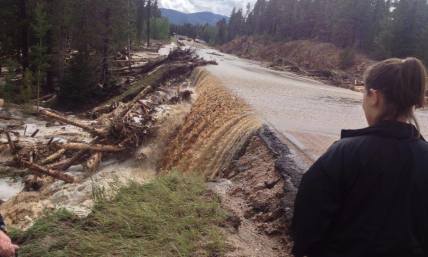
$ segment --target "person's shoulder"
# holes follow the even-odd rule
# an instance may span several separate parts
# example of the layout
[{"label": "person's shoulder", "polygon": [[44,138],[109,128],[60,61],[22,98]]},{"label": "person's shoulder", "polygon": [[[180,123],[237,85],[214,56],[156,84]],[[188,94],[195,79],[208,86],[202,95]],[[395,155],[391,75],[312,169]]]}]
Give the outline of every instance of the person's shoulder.
[{"label": "person's shoulder", "polygon": [[411,145],[415,146],[413,147],[419,151],[424,152],[426,154],[428,154],[428,142],[423,139],[422,139],[415,141],[415,143]]},{"label": "person's shoulder", "polygon": [[342,138],[334,142],[329,148],[327,152],[328,153],[335,153],[352,148],[353,148],[368,140],[371,137],[366,135],[362,135],[360,136],[350,137]]},{"label": "person's shoulder", "polygon": [[363,145],[370,141],[370,136],[362,135],[364,136],[359,136],[343,138],[333,143],[321,157],[320,161],[324,163],[329,162],[327,163],[338,161],[343,159],[345,155],[352,155],[352,153],[358,152],[362,145]]}]

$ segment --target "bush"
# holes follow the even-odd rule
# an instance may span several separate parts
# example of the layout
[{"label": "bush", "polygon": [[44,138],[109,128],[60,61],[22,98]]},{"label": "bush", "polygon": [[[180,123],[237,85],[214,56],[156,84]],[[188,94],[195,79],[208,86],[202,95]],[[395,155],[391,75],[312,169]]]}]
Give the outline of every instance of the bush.
[{"label": "bush", "polygon": [[340,68],[345,69],[346,69],[354,65],[355,64],[355,60],[356,54],[354,49],[352,48],[345,48],[341,53],[339,57],[340,61],[339,66],[340,64]]}]

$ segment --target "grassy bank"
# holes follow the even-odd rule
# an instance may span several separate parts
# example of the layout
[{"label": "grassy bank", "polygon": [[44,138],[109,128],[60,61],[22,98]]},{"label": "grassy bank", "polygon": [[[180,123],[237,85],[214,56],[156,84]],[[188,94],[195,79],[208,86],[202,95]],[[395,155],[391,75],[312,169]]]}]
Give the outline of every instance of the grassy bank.
[{"label": "grassy bank", "polygon": [[219,227],[224,221],[226,214],[221,210],[218,199],[207,192],[202,179],[174,174],[161,177],[146,185],[132,184],[119,189],[115,199],[109,200],[101,194],[97,194],[97,202],[91,215],[84,219],[79,219],[68,212],[63,210],[49,215],[39,220],[32,228],[25,232],[14,232],[13,238],[22,245],[18,256],[68,257],[77,256],[166,256],[222,256],[225,250],[225,242]]}]

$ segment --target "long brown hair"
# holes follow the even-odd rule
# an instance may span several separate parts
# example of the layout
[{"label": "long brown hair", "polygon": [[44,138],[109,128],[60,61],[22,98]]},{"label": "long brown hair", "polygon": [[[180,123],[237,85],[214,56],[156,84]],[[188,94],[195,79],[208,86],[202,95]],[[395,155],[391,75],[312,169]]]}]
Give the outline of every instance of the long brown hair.
[{"label": "long brown hair", "polygon": [[426,68],[420,60],[412,57],[413,58],[400,59],[396,58],[390,59],[377,63],[369,68],[366,72],[364,77],[366,89],[368,90],[372,89],[379,90],[383,95],[385,99],[385,112],[382,117],[382,119],[396,119],[400,117],[406,117],[410,122],[413,121],[419,130],[419,126],[414,114],[414,109],[421,108],[425,106],[425,98],[427,75]]}]

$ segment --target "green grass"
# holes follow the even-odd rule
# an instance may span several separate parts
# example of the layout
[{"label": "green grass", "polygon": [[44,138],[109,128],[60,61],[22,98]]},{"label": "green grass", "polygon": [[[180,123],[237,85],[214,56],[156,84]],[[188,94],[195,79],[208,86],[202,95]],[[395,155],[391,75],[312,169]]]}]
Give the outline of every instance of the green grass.
[{"label": "green grass", "polygon": [[226,215],[220,207],[218,199],[207,192],[203,179],[175,174],[158,178],[149,184],[144,185],[134,184],[118,189],[118,194],[114,199],[108,200],[98,194],[98,199],[91,215],[84,219],[79,219],[64,210],[59,211],[42,218],[31,228],[25,232],[13,231],[13,238],[21,245],[19,256],[67,257],[80,256],[148,256],[153,257],[182,256],[197,257],[222,256],[226,248],[224,237],[219,227],[224,222]]}]

